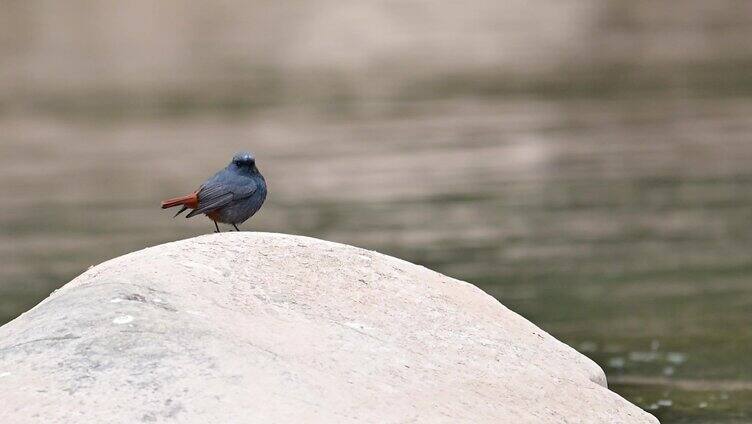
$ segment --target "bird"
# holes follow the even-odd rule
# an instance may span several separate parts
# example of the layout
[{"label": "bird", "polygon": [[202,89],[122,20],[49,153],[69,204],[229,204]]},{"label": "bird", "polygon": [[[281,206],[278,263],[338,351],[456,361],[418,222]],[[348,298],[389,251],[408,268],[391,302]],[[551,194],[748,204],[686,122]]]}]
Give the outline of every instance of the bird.
[{"label": "bird", "polygon": [[161,202],[161,208],[165,209],[177,206],[183,206],[173,217],[173,219],[188,209],[193,209],[186,215],[187,219],[202,213],[214,222],[216,233],[220,232],[218,223],[231,224],[236,231],[240,231],[237,225],[244,222],[258,212],[267,197],[267,185],[265,179],[257,168],[254,155],[249,152],[239,152],[234,155],[230,163],[224,168],[208,179],[194,192],[185,196],[168,199]]}]

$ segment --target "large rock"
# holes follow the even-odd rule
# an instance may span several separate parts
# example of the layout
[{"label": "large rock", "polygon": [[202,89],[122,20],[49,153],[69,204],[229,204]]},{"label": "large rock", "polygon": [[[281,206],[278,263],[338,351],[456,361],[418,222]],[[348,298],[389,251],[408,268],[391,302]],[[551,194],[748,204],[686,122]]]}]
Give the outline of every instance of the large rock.
[{"label": "large rock", "polygon": [[657,420],[607,389],[604,373],[596,364],[520,317],[474,286],[400,260],[369,251],[315,239],[275,234],[234,232],[199,237],[146,249],[97,265],[0,330],[0,423],[140,422],[188,422],[195,423],[296,422],[653,423]]}]

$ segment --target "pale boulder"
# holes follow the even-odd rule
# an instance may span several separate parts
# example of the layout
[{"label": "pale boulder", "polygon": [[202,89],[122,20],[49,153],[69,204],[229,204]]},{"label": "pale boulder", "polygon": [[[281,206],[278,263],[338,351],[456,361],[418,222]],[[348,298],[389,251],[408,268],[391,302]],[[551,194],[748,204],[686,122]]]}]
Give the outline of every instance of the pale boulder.
[{"label": "pale boulder", "polygon": [[108,261],[85,272],[32,309],[0,329],[0,423],[141,422],[238,423],[360,422],[371,423],[417,422],[522,423],[654,423],[658,420],[607,389],[604,373],[596,364],[527,321],[476,287],[404,261],[370,251],[310,238],[268,233],[233,232],[198,237],[149,248]]}]

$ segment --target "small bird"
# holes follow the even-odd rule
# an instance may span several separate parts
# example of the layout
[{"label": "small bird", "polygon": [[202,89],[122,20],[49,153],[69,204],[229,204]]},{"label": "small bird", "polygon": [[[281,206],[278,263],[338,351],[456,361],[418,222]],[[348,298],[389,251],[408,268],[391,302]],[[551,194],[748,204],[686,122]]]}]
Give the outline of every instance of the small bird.
[{"label": "small bird", "polygon": [[189,208],[193,210],[186,215],[186,219],[202,213],[214,221],[216,232],[220,232],[218,223],[230,224],[239,232],[237,225],[242,223],[255,214],[261,207],[265,200],[267,193],[266,181],[256,166],[254,156],[247,152],[241,152],[234,155],[230,164],[203,183],[198,190],[191,194],[162,201],[160,206],[164,209],[180,205],[183,207],[173,216],[176,217]]}]

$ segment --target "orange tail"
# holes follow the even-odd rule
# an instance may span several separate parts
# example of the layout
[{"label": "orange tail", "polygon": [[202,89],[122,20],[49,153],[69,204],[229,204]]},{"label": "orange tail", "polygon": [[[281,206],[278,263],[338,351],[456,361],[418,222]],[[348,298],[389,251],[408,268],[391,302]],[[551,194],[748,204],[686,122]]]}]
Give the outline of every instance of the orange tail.
[{"label": "orange tail", "polygon": [[198,202],[197,191],[189,195],[165,200],[161,202],[161,208],[164,209],[169,208],[180,205],[183,205],[189,208],[196,209]]}]

